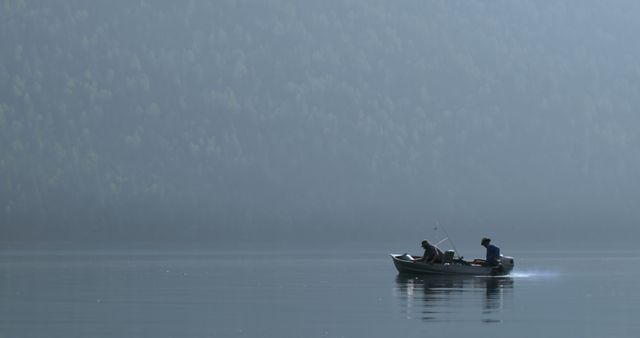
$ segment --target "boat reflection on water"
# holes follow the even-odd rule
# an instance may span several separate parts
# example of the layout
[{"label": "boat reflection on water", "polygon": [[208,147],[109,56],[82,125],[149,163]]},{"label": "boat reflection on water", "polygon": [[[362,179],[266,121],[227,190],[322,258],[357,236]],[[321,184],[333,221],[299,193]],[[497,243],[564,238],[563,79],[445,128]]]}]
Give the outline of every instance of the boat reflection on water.
[{"label": "boat reflection on water", "polygon": [[487,323],[502,322],[501,314],[512,298],[514,282],[512,278],[506,276],[500,277],[446,276],[399,274],[396,278],[396,286],[394,290],[401,311],[408,318],[419,318],[426,321],[457,321],[461,320],[472,321],[477,320]]}]

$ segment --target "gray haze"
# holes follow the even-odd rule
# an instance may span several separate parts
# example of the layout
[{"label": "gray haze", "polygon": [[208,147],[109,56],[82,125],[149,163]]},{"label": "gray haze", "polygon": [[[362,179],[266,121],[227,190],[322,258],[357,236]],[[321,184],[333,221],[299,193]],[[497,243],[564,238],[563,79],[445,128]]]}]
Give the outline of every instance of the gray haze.
[{"label": "gray haze", "polygon": [[474,245],[485,233],[512,246],[544,240],[556,245],[618,239],[632,245],[637,232],[640,179],[640,46],[635,39],[640,27],[638,1],[212,1],[47,1],[5,0],[0,3],[0,226],[2,241],[69,241],[80,243],[139,241],[224,243],[253,242],[300,243],[409,241],[432,236],[436,220],[465,245]]}]

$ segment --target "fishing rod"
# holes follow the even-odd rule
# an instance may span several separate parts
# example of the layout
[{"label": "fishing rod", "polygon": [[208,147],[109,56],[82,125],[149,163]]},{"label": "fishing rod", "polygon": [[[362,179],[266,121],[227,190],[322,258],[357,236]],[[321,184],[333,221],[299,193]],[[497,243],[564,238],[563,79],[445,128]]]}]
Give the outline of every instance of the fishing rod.
[{"label": "fishing rod", "polygon": [[[444,241],[447,240],[450,242],[457,257],[461,259],[463,257],[459,255],[459,254],[452,239],[451,239],[443,225],[441,228],[441,229],[444,233],[446,236],[445,238],[438,243],[439,244]],[[433,230],[437,230],[440,225],[438,221],[436,221],[436,225]]]},{"label": "fishing rod", "polygon": [[435,244],[436,247],[442,243],[448,240],[450,238],[446,237],[444,238]]}]

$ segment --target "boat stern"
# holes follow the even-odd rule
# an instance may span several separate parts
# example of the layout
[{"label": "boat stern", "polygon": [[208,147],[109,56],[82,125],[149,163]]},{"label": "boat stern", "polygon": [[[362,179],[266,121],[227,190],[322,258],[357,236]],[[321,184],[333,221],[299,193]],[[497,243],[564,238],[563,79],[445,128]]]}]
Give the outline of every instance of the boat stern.
[{"label": "boat stern", "polygon": [[514,258],[509,256],[501,256],[500,258],[500,262],[501,274],[508,274],[514,269],[515,263]]}]

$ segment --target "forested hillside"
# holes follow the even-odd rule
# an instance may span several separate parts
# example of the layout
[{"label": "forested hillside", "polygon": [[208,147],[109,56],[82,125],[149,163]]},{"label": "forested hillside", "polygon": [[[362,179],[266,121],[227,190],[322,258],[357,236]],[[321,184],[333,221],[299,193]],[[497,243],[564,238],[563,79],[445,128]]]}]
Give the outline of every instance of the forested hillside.
[{"label": "forested hillside", "polygon": [[640,45],[635,42],[640,5],[633,1],[369,1],[79,1],[2,0],[0,10],[0,222],[3,239],[181,239],[268,238],[285,235],[364,237],[429,226],[435,219],[469,228],[492,225],[507,232],[513,224],[536,224],[544,231],[580,223],[635,224],[638,220],[640,157]]}]

